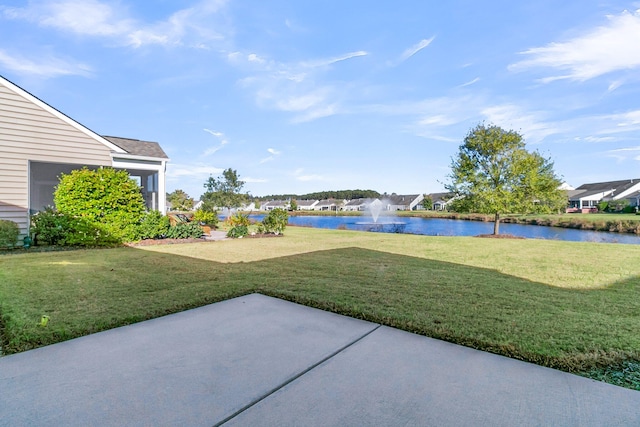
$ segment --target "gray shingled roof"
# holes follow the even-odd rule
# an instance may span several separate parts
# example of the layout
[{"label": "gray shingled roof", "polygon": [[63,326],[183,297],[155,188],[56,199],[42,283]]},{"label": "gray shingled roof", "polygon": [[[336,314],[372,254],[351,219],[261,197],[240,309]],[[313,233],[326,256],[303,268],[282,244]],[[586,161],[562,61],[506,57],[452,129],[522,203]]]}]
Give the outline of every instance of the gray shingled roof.
[{"label": "gray shingled roof", "polygon": [[129,154],[147,157],[164,158],[168,159],[168,157],[157,142],[145,141],[134,139],[109,136],[102,136],[106,139],[124,150]]},{"label": "gray shingled roof", "polygon": [[629,179],[625,180],[594,183],[584,184],[575,189],[577,190],[584,190],[592,192],[615,190],[616,193],[620,193],[633,186],[637,184],[640,180],[638,179]]}]

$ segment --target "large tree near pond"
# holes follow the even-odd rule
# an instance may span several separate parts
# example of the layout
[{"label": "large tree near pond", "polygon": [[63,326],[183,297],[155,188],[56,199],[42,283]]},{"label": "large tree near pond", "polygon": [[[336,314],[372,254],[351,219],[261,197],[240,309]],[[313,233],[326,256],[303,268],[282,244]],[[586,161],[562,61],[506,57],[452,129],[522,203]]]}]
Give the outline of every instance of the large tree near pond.
[{"label": "large tree near pond", "polygon": [[494,235],[499,234],[500,215],[515,213],[541,213],[556,212],[566,206],[566,197],[563,191],[559,189],[561,182],[554,172],[552,161],[535,152],[527,151],[523,137],[518,133],[511,130],[507,131],[495,125],[479,124],[468,133],[459,149],[457,156],[452,159],[450,179],[444,187],[454,195],[453,209],[460,212],[474,212],[494,215]]}]

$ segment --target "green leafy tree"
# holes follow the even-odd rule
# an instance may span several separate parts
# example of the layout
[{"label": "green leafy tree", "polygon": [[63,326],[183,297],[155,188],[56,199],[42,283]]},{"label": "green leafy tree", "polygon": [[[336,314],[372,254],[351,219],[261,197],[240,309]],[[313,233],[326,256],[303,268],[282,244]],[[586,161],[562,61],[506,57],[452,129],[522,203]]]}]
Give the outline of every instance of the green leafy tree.
[{"label": "green leafy tree", "polygon": [[245,183],[246,182],[240,180],[236,170],[229,168],[224,170],[222,175],[216,178],[211,176],[204,185],[206,191],[201,198],[206,209],[221,208],[226,208],[231,209],[240,207],[247,202],[248,198],[246,194],[240,193]]},{"label": "green leafy tree", "polygon": [[298,205],[296,200],[295,199],[291,199],[290,203],[290,207],[289,210],[293,211],[297,211],[298,209]]},{"label": "green leafy tree", "polygon": [[425,210],[432,210],[433,208],[433,200],[431,196],[425,194],[423,199],[422,201],[422,205]]},{"label": "green leafy tree", "polygon": [[82,218],[107,233],[112,237],[121,241],[129,241],[136,240],[138,236],[138,227],[145,214],[145,205],[140,188],[136,182],[130,178],[126,171],[109,168],[100,168],[96,170],[90,170],[86,168],[75,170],[68,174],[62,174],[54,195],[54,202],[58,212],[75,217]]},{"label": "green leafy tree", "polygon": [[194,201],[187,193],[180,189],[177,189],[167,195],[167,201],[169,201],[173,210],[188,210],[192,209],[194,205]]},{"label": "green leafy tree", "polygon": [[559,187],[562,183],[553,170],[553,162],[543,157],[537,152],[527,152],[522,135],[514,131],[506,131],[498,126],[479,124],[468,133],[459,149],[458,155],[452,160],[450,182],[444,186],[448,191],[452,192],[455,198],[453,205],[455,210],[465,212],[474,212],[494,215],[494,234],[499,234],[500,215],[510,213],[540,213],[557,211],[566,205],[566,197]]}]

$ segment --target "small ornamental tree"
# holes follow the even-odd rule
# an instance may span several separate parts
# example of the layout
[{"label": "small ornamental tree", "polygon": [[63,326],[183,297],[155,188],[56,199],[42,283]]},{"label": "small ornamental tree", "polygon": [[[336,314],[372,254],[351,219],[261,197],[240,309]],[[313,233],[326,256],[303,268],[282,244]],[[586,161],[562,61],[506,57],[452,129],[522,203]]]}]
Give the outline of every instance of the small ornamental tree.
[{"label": "small ornamental tree", "polygon": [[454,209],[458,211],[494,214],[494,235],[499,234],[500,215],[507,213],[547,213],[557,211],[566,205],[566,195],[559,189],[561,182],[553,170],[553,163],[536,152],[527,152],[522,136],[514,131],[506,131],[497,126],[480,124],[470,131],[459,148],[459,153],[452,161],[450,182],[444,187],[455,196]]},{"label": "small ornamental tree", "polygon": [[126,171],[109,168],[100,168],[96,170],[90,170],[86,167],[79,170],[75,170],[68,174],[62,174],[54,195],[54,202],[57,209],[61,213],[84,219],[98,226],[112,237],[120,241],[131,241],[138,239],[138,228],[145,214],[145,205],[140,188],[136,182],[130,178]]}]

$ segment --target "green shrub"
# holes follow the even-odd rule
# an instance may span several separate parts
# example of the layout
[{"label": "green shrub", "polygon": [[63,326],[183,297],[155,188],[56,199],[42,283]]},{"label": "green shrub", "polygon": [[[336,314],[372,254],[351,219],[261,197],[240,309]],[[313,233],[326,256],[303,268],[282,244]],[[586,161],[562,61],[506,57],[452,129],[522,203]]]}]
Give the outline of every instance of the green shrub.
[{"label": "green shrub", "polygon": [[248,227],[245,225],[234,225],[227,233],[227,237],[234,238],[240,238],[245,236],[248,235]]},{"label": "green shrub", "polygon": [[81,217],[74,217],[68,214],[58,212],[49,206],[43,211],[34,214],[31,218],[32,227],[31,231],[34,235],[37,243],[43,243],[51,245],[70,246],[103,246],[118,243],[119,240],[108,233],[102,225],[93,222]]},{"label": "green shrub", "polygon": [[101,224],[97,224],[80,217],[70,218],[69,225],[69,229],[64,238],[60,243],[65,246],[109,246],[119,243],[119,240],[107,232]]},{"label": "green shrub", "polygon": [[203,231],[201,227],[196,223],[180,223],[175,226],[171,227],[167,230],[166,237],[176,239],[195,238],[199,238],[203,236]]},{"label": "green shrub", "polygon": [[242,226],[248,227],[249,226],[251,222],[248,215],[240,213],[236,213],[228,218],[228,222],[231,227]]},{"label": "green shrub", "polygon": [[35,238],[36,243],[43,243],[51,245],[55,245],[62,244],[71,228],[71,222],[73,218],[69,215],[57,211],[51,207],[47,207],[44,211],[41,211],[31,216],[31,231]]},{"label": "green shrub", "polygon": [[201,208],[196,210],[193,216],[193,220],[198,222],[204,225],[207,225],[212,227],[216,227],[219,221],[218,217],[217,212],[210,210],[205,210]]},{"label": "green shrub", "polygon": [[0,220],[0,247],[8,247],[13,248],[17,242],[19,234],[19,227],[15,222],[7,220]]},{"label": "green shrub", "polygon": [[283,233],[286,226],[288,222],[288,214],[286,210],[279,208],[271,210],[263,220],[260,228],[264,233],[273,234],[279,234]]},{"label": "green shrub", "polygon": [[54,195],[54,202],[58,211],[71,216],[83,218],[101,228],[115,239],[122,241],[136,240],[138,236],[138,227],[144,215],[145,207],[140,188],[135,181],[131,179],[126,171],[109,168],[102,168],[95,170],[90,170],[86,168],[75,170],[68,174],[62,174]]},{"label": "green shrub", "polygon": [[142,220],[138,231],[140,239],[155,239],[163,237],[166,235],[170,226],[169,218],[156,211],[151,211],[146,213]]}]

